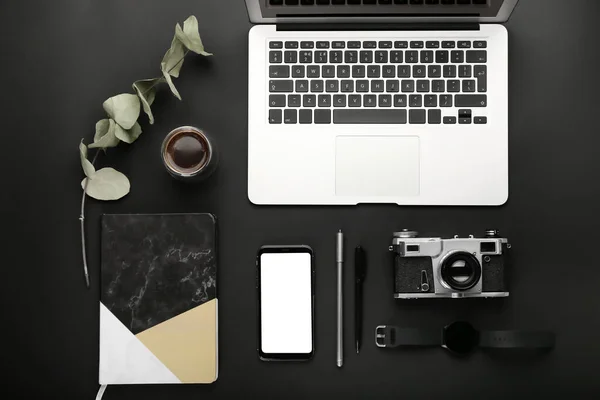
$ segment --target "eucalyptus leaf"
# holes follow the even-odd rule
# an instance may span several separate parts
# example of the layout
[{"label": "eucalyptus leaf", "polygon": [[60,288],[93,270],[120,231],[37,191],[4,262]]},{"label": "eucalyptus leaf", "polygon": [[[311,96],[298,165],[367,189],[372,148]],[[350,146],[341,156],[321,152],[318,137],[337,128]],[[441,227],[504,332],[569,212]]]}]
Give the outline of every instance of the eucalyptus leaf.
[{"label": "eucalyptus leaf", "polygon": [[163,73],[164,77],[171,90],[175,97],[176,97],[180,100],[182,100],[181,96],[179,93],[172,80],[172,78],[168,73],[164,72]]},{"label": "eucalyptus leaf", "polygon": [[185,53],[184,46],[175,35],[172,41],[170,49],[166,52],[161,63],[161,70],[163,73],[163,75],[169,75],[174,77],[178,77],[184,61]]},{"label": "eucalyptus leaf", "polygon": [[114,120],[110,119],[103,119],[105,120],[98,121],[96,125],[96,133],[94,139],[94,143],[88,146],[88,148],[100,148],[107,149],[105,148],[115,147],[119,144],[120,140],[115,136],[115,130],[117,125]]},{"label": "eucalyptus leaf", "polygon": [[128,130],[124,130],[123,128],[116,124],[115,131],[115,136],[122,141],[129,144],[133,143],[142,133],[142,129],[139,123],[136,122],[132,128]]},{"label": "eucalyptus leaf", "polygon": [[160,83],[164,78],[156,78],[152,79],[141,80],[134,82],[133,87],[137,94],[139,98],[142,105],[144,111],[148,116],[150,124],[154,124],[154,118],[151,110],[151,106],[155,100],[156,92],[156,85]]},{"label": "eucalyptus leaf", "polygon": [[127,130],[132,128],[139,116],[140,112],[140,101],[137,95],[131,94],[121,94],[110,98],[103,103],[103,108],[112,119],[123,128]]},{"label": "eucalyptus leaf", "polygon": [[176,25],[176,36],[179,41],[189,50],[195,52],[193,53],[200,54],[206,56],[211,56],[212,54],[205,51],[204,46],[200,37],[198,24],[198,20],[195,16],[191,16],[184,22],[183,26],[183,30],[179,24]]},{"label": "eucalyptus leaf", "polygon": [[89,177],[93,175],[96,172],[94,167],[92,163],[87,159],[87,148],[82,139],[82,140],[79,146],[80,153],[80,157],[83,170],[86,176]]},{"label": "eucalyptus leaf", "polygon": [[82,187],[90,197],[99,200],[117,200],[128,194],[130,189],[130,183],[127,177],[123,174],[111,168],[104,168],[97,171],[89,178],[84,178],[81,184]]}]

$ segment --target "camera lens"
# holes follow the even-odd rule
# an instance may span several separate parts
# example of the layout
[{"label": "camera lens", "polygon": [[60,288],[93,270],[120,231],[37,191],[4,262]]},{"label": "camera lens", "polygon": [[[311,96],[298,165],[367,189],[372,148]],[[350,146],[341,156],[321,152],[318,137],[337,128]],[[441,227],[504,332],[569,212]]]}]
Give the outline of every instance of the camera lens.
[{"label": "camera lens", "polygon": [[443,260],[441,267],[441,274],[442,278],[451,289],[462,291],[468,290],[475,286],[480,279],[481,275],[481,267],[477,258],[470,253],[464,252],[457,252],[449,255]]}]

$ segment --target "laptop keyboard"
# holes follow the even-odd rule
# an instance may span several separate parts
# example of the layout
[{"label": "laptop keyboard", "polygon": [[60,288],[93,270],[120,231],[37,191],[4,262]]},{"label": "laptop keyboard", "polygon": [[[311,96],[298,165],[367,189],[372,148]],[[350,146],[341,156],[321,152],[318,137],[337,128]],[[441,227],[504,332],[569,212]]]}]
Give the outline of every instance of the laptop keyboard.
[{"label": "laptop keyboard", "polygon": [[377,41],[279,41],[273,40],[268,42],[269,78],[268,120],[271,124],[486,124],[488,119],[483,111],[487,106],[487,42],[483,40]]}]

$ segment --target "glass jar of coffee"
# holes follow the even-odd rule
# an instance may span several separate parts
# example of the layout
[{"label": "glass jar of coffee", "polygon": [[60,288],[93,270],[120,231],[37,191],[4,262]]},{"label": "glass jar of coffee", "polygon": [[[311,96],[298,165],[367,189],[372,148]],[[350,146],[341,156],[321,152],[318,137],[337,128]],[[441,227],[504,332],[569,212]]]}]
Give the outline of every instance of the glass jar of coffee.
[{"label": "glass jar of coffee", "polygon": [[197,128],[189,126],[183,126],[173,130],[167,135],[162,144],[161,153],[161,157],[164,165],[169,174],[177,179],[185,181],[201,181],[209,177],[216,169],[218,162],[218,154],[213,140],[203,131]]}]

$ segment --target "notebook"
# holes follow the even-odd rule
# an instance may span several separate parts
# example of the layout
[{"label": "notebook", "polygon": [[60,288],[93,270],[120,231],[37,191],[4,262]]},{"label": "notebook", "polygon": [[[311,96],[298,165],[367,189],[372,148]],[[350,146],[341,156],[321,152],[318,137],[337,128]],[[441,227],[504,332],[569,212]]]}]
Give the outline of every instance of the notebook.
[{"label": "notebook", "polygon": [[102,219],[100,321],[100,347],[99,380],[100,385],[123,384],[211,383],[218,378],[218,319],[217,286],[216,220],[212,214],[175,214],[171,215],[104,215]]}]

